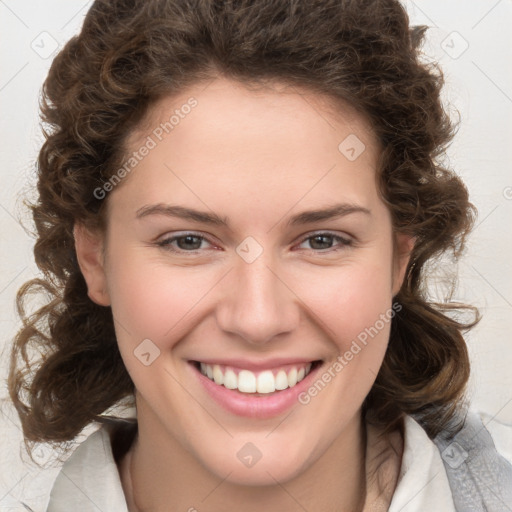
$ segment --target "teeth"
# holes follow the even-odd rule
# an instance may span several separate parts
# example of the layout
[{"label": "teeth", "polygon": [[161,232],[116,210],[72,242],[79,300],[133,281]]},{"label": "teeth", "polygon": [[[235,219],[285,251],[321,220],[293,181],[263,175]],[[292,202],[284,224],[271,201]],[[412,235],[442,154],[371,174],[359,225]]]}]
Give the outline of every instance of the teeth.
[{"label": "teeth", "polygon": [[271,371],[268,370],[261,373],[257,376],[256,391],[259,393],[271,393],[275,391],[275,379]]},{"label": "teeth", "polygon": [[270,370],[263,371],[256,375],[254,372],[244,369],[239,371],[238,375],[229,367],[224,370],[220,365],[212,365],[200,363],[201,373],[213,381],[218,385],[223,385],[227,388],[245,393],[260,393],[264,394],[287,389],[294,386],[308,375],[311,369],[311,362],[304,366],[292,367],[287,372],[283,369],[279,370],[276,375]]},{"label": "teeth", "polygon": [[289,371],[288,376],[288,381],[289,387],[293,387],[297,382],[297,369],[295,368],[293,368]]},{"label": "teeth", "polygon": [[245,370],[241,370],[238,376],[238,387],[237,385],[239,391],[248,393],[252,393],[256,392],[256,376],[251,371]]},{"label": "teeth", "polygon": [[219,365],[214,365],[213,368],[213,378],[216,384],[221,385],[223,384],[224,380],[224,376],[221,369]]},{"label": "teeth", "polygon": [[275,389],[278,390],[283,390],[287,388],[288,388],[288,377],[285,371],[284,370],[280,370],[277,374],[275,380]]},{"label": "teeth", "polygon": [[228,369],[224,375],[224,386],[229,389],[236,389],[237,387],[237,377],[235,373],[231,370]]}]

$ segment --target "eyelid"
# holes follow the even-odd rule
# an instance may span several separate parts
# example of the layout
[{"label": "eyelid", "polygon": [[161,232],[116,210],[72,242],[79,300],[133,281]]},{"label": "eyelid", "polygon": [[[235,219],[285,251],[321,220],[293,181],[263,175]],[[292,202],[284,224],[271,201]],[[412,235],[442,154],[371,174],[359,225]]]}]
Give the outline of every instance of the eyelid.
[{"label": "eyelid", "polygon": [[207,234],[197,231],[183,230],[181,231],[176,231],[168,232],[165,234],[158,237],[157,238],[157,242],[160,238],[164,241],[173,238],[177,238],[189,236],[194,236],[201,237],[207,239],[211,235],[205,235]]},{"label": "eyelid", "polygon": [[354,237],[347,234],[342,235],[338,233],[327,230],[319,230],[310,232],[302,237],[299,243],[301,243],[306,240],[313,237],[323,235],[332,236],[330,237],[341,239],[347,242],[355,242]]},{"label": "eyelid", "polygon": [[355,246],[355,239],[350,236],[343,236],[337,233],[329,231],[323,230],[318,230],[320,231],[311,232],[303,236],[297,245],[300,245],[304,242],[317,236],[325,235],[339,241],[339,243],[333,247],[321,250],[307,249],[310,252],[321,254],[336,253],[340,251]]},{"label": "eyelid", "polygon": [[[189,236],[193,236],[199,238],[213,246],[217,245],[207,235],[201,232],[189,231],[178,231],[158,238],[155,243],[155,244],[164,248],[170,247],[170,244],[176,240],[182,238]],[[193,254],[199,252],[201,249],[188,251],[177,249],[168,248],[168,250],[181,253],[189,253]]]}]

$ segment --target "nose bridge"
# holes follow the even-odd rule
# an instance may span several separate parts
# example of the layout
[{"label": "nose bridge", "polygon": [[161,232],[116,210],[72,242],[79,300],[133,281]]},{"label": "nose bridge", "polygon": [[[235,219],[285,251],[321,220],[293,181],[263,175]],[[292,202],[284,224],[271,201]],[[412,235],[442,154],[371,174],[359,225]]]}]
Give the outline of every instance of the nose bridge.
[{"label": "nose bridge", "polygon": [[274,269],[274,265],[270,254],[263,253],[252,262],[245,261],[242,256],[236,261],[234,271],[230,273],[228,288],[223,301],[218,307],[217,316],[219,325],[222,330],[236,334],[253,344],[260,344],[268,342],[277,335],[292,331],[298,321],[299,315],[297,304],[293,299],[293,293],[288,289],[278,271]]}]

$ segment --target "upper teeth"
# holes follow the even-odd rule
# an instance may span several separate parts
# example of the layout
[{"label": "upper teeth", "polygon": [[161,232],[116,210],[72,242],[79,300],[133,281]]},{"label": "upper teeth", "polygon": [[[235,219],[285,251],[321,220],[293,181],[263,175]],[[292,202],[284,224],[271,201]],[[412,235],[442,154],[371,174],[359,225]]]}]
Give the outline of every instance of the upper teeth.
[{"label": "upper teeth", "polygon": [[204,363],[200,363],[201,373],[219,385],[223,385],[229,389],[238,389],[238,391],[246,393],[271,393],[277,390],[283,390],[294,386],[303,379],[310,371],[311,367],[311,363],[304,365],[293,366],[286,371],[283,369],[277,370],[275,376],[272,370],[265,370],[258,374],[246,369],[239,370],[229,367],[222,367],[218,364],[212,365]]}]

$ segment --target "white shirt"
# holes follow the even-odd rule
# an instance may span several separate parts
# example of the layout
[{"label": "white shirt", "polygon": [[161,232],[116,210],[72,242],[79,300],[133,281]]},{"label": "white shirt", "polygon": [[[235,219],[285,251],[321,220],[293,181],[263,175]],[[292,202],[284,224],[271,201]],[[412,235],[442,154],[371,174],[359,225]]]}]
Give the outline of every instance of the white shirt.
[{"label": "white shirt", "polygon": [[[0,498],[0,512],[128,512],[117,466],[114,459],[108,430],[103,426],[91,433],[71,454],[65,462],[57,467],[40,470],[38,474],[33,473],[22,482],[23,491],[20,497],[16,499],[9,493]],[[397,485],[388,512],[455,512],[452,494],[439,449],[422,428],[411,416],[405,416],[404,427],[404,447]],[[512,427],[492,420],[489,416],[483,413],[479,415],[488,430],[499,453],[512,464]]]},{"label": "white shirt", "polygon": [[[87,438],[65,462],[51,490],[47,512],[67,512],[71,511],[90,512],[128,512],[126,503],[116,463],[113,457],[108,431],[104,428],[100,428]],[[388,512],[422,512],[429,510],[448,512],[455,512],[449,484],[439,450],[429,438],[421,426],[411,417],[407,416],[404,423],[404,449],[398,483]]]}]

